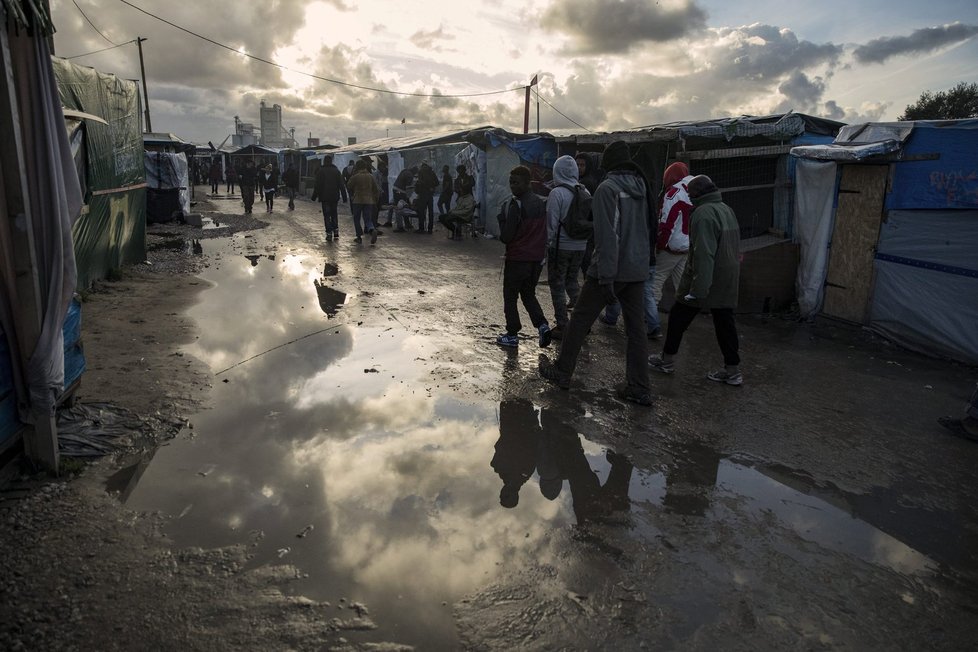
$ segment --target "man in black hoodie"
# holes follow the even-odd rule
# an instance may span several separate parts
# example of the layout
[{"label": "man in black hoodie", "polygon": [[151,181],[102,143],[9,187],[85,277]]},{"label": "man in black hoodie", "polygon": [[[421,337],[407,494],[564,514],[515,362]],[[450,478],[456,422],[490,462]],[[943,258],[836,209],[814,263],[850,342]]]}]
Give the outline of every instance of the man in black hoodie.
[{"label": "man in black hoodie", "polygon": [[332,155],[325,155],[322,167],[317,172],[312,200],[321,202],[327,241],[339,238],[338,227],[338,216],[337,209],[339,200],[342,195],[343,202],[347,203],[347,194],[346,185],[343,180],[342,174],[333,163]]}]

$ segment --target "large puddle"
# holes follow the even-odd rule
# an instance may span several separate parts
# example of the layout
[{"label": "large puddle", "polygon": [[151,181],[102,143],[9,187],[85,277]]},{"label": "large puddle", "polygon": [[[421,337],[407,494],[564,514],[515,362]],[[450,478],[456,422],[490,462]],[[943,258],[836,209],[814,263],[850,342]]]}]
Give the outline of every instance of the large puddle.
[{"label": "large puddle", "polygon": [[[214,373],[213,408],[196,415],[180,437],[158,450],[152,460],[122,471],[109,482],[133,510],[159,510],[171,517],[166,532],[177,545],[211,547],[240,544],[253,547],[252,565],[289,564],[296,568],[295,593],[336,604],[365,603],[384,638],[432,650],[457,645],[452,604],[526,563],[559,565],[570,550],[555,549],[547,534],[592,521],[599,524],[630,510],[634,516],[626,536],[656,538],[656,518],[681,517],[719,521],[762,515],[821,548],[910,575],[925,576],[935,572],[936,562],[918,550],[929,542],[941,557],[940,543],[901,532],[898,518],[893,527],[871,523],[872,508],[857,514],[856,497],[807,486],[802,475],[728,458],[705,447],[678,451],[675,462],[661,469],[635,469],[622,457],[582,437],[552,411],[522,399],[461,401],[426,381],[442,342],[391,327],[358,324],[351,309],[357,304],[334,261],[303,255],[227,255],[203,274],[215,284],[191,311],[201,334],[187,352],[205,361]],[[894,502],[878,511],[893,514]]]}]

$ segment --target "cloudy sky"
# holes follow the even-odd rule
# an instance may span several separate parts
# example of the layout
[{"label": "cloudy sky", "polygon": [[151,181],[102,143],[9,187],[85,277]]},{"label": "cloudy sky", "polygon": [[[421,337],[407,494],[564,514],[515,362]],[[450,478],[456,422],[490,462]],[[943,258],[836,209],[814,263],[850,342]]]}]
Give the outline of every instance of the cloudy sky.
[{"label": "cloudy sky", "polygon": [[[220,142],[234,130],[234,115],[257,125],[259,100],[283,106],[283,126],[293,128],[301,145],[309,135],[336,144],[394,134],[461,129],[488,124],[521,131],[525,84],[539,75],[540,129],[554,133],[614,130],[673,121],[792,110],[844,121],[893,120],[925,90],[945,90],[960,81],[978,82],[978,4],[973,0],[945,0],[939,3],[902,0],[755,0],[734,3],[728,0],[427,0],[418,3],[401,0],[268,0],[258,3],[232,0],[50,0],[56,27],[55,52],[64,58],[85,54],[142,36],[153,128],[197,142]],[[136,45],[130,44],[72,60],[129,79],[140,78]],[[159,19],[206,37],[207,42]],[[247,57],[243,53],[279,64],[281,68]],[[534,104],[530,129],[537,126]]]}]

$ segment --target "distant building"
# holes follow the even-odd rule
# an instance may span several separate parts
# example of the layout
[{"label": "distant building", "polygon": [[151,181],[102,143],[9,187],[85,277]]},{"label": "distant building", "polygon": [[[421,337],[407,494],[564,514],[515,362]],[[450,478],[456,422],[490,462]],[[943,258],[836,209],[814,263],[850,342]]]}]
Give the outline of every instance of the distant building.
[{"label": "distant building", "polygon": [[240,120],[238,116],[234,116],[235,124],[235,132],[232,136],[232,146],[239,148],[257,144],[257,136],[255,132],[255,126],[251,123],[245,123]]},{"label": "distant building", "polygon": [[318,138],[309,137],[307,140],[307,147],[318,147],[320,144],[320,139]]}]

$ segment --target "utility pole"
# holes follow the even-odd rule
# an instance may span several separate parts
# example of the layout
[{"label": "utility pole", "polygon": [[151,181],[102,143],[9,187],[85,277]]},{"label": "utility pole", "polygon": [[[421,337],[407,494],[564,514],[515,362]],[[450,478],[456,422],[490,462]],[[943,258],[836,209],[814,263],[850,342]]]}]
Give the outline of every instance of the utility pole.
[{"label": "utility pole", "polygon": [[538,81],[538,75],[535,74],[530,83],[530,84],[525,87],[525,97],[524,118],[523,133],[527,135],[529,126],[529,120],[530,98],[531,87],[537,85]]},{"label": "utility pole", "polygon": [[138,48],[144,96],[146,130],[146,132],[152,132],[148,94],[142,47],[142,42],[148,40],[138,36],[136,40]]}]

